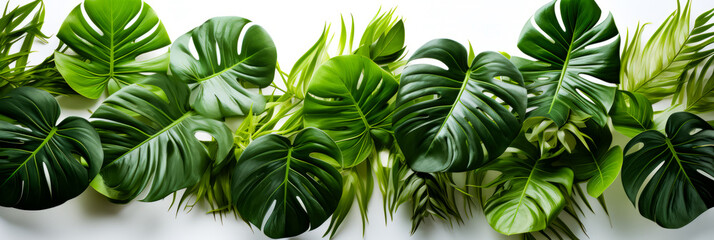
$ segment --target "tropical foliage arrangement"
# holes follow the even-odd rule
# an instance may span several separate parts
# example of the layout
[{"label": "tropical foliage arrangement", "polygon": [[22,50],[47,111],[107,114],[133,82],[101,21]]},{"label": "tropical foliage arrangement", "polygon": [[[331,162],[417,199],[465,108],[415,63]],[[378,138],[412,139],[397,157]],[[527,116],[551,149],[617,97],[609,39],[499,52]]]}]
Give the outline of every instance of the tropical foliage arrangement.
[{"label": "tropical foliage arrangement", "polygon": [[[316,42],[285,72],[277,62],[277,50],[267,30],[242,17],[215,17],[172,41],[155,11],[141,0],[86,0],[69,13],[56,36],[62,41],[55,53],[36,66],[27,65],[33,42],[49,38],[40,30],[44,20],[44,5],[40,0],[2,12],[0,30],[0,206],[31,210],[52,208],[77,196],[90,186],[114,203],[128,203],[142,195],[141,201],[156,201],[172,195],[179,210],[206,203],[217,216],[232,214],[274,239],[299,235],[330,221],[326,236],[334,236],[356,203],[365,225],[367,207],[375,186],[382,192],[385,219],[402,206],[411,209],[413,233],[427,218],[460,224],[477,207],[482,208],[487,221],[495,230],[506,235],[521,234],[525,238],[577,238],[573,227],[585,229],[578,218],[591,206],[587,196],[596,198],[606,211],[603,193],[620,174],[625,192],[641,215],[666,228],[681,228],[714,205],[714,127],[696,114],[714,111],[714,48],[714,8],[692,20],[690,0],[673,12],[649,39],[642,39],[646,23],[627,36],[620,52],[621,37],[612,15],[603,13],[594,0],[558,0],[540,7],[522,29],[517,45],[524,57],[489,51],[479,53],[451,39],[434,39],[407,55],[404,23],[393,10],[378,13],[356,40],[354,22],[342,20],[338,33],[326,26]],[[88,120],[71,116],[58,123],[60,108],[53,95],[78,94],[93,99],[108,95]],[[632,139],[624,147],[612,144],[611,128]],[[171,50],[147,60],[138,56],[167,47]],[[654,111],[653,103],[671,101],[669,109]],[[226,125],[226,118],[240,118],[235,132]],[[336,48],[332,43],[332,35],[338,36]],[[576,219],[572,227],[564,218]]]}]

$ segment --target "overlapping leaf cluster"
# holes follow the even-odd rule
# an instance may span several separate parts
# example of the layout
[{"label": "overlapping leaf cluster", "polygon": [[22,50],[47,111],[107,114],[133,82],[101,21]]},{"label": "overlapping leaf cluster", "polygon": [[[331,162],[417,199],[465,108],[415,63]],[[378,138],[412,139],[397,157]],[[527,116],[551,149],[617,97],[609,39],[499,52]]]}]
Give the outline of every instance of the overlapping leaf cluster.
[{"label": "overlapping leaf cluster", "polygon": [[[612,15],[603,13],[594,0],[555,0],[538,9],[522,30],[517,45],[527,58],[489,51],[478,53],[451,39],[435,39],[416,49],[406,61],[405,24],[393,11],[379,12],[356,40],[354,22],[341,21],[337,47],[330,47],[333,34],[327,25],[317,40],[285,73],[277,62],[278,52],[267,30],[242,17],[214,17],[171,42],[157,14],[142,0],[86,0],[69,14],[57,35],[63,46],[38,66],[27,66],[27,57],[35,39],[48,39],[40,30],[44,16],[43,2],[35,1],[3,13],[0,57],[0,143],[0,205],[24,209],[42,209],[56,206],[80,194],[88,185],[116,203],[127,203],[142,195],[142,201],[155,201],[173,194],[179,209],[205,204],[217,215],[233,214],[273,238],[296,236],[330,221],[326,235],[334,236],[356,202],[365,227],[369,202],[376,184],[383,197],[385,221],[402,206],[409,206],[413,234],[429,218],[460,224],[480,205],[487,221],[498,233],[523,234],[524,238],[577,238],[568,218],[585,230],[579,218],[592,208],[589,197],[596,198],[607,213],[604,193],[621,172],[626,194],[644,216],[669,229],[683,226],[714,205],[712,192],[714,169],[714,128],[695,114],[713,111],[711,66],[714,62],[712,9],[700,15],[690,30],[691,1],[673,13],[643,45],[644,25],[638,27],[620,55],[620,36]],[[91,99],[109,94],[88,120],[71,116],[57,124],[60,110],[52,95],[75,92]],[[633,139],[623,148],[612,144],[611,127]],[[671,99],[671,107],[655,112],[652,103]],[[9,52],[15,42],[23,42],[18,53]],[[153,52],[158,57],[148,58],[141,56]],[[273,82],[277,71],[281,84]]]}]

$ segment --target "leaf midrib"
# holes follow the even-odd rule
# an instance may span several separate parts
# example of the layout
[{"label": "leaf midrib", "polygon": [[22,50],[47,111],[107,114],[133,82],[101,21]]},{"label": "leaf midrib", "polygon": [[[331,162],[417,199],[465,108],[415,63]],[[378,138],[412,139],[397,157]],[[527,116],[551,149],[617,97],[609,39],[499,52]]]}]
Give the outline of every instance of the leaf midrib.
[{"label": "leaf midrib", "polygon": [[0,185],[1,186],[5,185],[10,179],[12,179],[15,174],[27,164],[30,160],[30,159],[35,158],[36,154],[49,142],[57,131],[57,127],[53,127],[50,131],[47,136],[39,146],[24,160],[22,164],[21,164],[14,170],[12,174],[9,175],[5,181],[1,184]]},{"label": "leaf midrib", "polygon": [[674,148],[669,138],[665,138],[665,141],[667,145],[668,150],[672,153],[673,158],[676,162],[678,165],[680,170],[683,174],[687,182],[691,186],[696,189],[696,188],[689,177],[683,166],[682,167],[681,159],[679,159],[678,154]]},{"label": "leaf midrib", "polygon": [[533,165],[533,167],[530,172],[528,177],[527,178],[520,197],[519,196],[519,201],[514,214],[508,228],[508,233],[512,233],[512,228],[517,217],[524,198],[530,184],[532,180],[533,175],[537,169],[538,164],[541,159],[539,158]]},{"label": "leaf midrib", "polygon": [[186,119],[196,114],[192,111],[189,111],[179,118],[175,120],[169,125],[165,127],[157,133],[153,134],[149,137],[140,143],[113,160],[105,166],[105,167],[109,166],[113,164],[117,161],[121,159],[128,154],[139,148],[148,142],[153,140],[160,135],[173,128],[177,125],[181,123]]},{"label": "leaf midrib", "polygon": [[558,84],[548,110],[548,114],[550,114],[552,110],[556,100],[558,99],[559,93],[562,87],[563,80],[564,80],[567,69],[569,65],[570,58],[573,50],[573,42],[575,38],[574,36],[573,36],[570,41],[565,61],[561,70],[561,73],[559,77]]}]

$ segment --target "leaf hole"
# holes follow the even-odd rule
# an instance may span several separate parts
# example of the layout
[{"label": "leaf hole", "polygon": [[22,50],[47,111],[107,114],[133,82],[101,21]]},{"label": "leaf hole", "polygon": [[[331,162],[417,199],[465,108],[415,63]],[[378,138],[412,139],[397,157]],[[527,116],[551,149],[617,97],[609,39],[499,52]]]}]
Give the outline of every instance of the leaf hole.
[{"label": "leaf hole", "polygon": [[86,22],[94,32],[101,36],[104,36],[104,32],[98,27],[95,24],[89,16],[86,10],[86,6],[84,1],[80,7],[81,12]]},{"label": "leaf hole", "polygon": [[215,48],[214,50],[216,54],[215,53],[217,60],[217,65],[220,66],[221,66],[221,61],[222,61],[221,57],[222,53],[219,45],[218,42],[215,42]]},{"label": "leaf hole", "polygon": [[[363,83],[364,75],[364,71],[363,69],[360,73],[357,83],[356,89],[359,90],[361,89]],[[381,82],[380,83],[381,85]]]},{"label": "leaf hole", "polygon": [[142,14],[144,10],[144,5],[146,4],[141,4],[141,6],[139,11],[128,23],[127,21],[125,28],[124,26],[124,30],[126,30],[132,27],[136,22]]},{"label": "leaf hole", "polygon": [[604,86],[609,87],[617,87],[617,84],[606,82],[602,80],[587,74],[581,73],[578,76],[582,78],[595,84]]},{"label": "leaf hole", "polygon": [[209,142],[207,141],[212,141],[213,139],[212,135],[204,131],[198,131],[194,132],[194,137],[200,141]]},{"label": "leaf hole", "polygon": [[689,133],[690,135],[694,135],[702,131],[704,129],[700,128],[696,128],[692,129]]},{"label": "leaf hole", "polygon": [[261,229],[263,229],[265,226],[267,222],[270,218],[270,217],[274,211],[275,207],[277,203],[277,200],[273,200],[270,206],[266,212],[265,216],[262,221],[261,226],[258,227]]},{"label": "leaf hole", "polygon": [[251,22],[245,24],[241,30],[241,32],[237,40],[237,52],[238,54],[242,54],[242,47],[245,36],[249,29],[253,27],[255,24]]},{"label": "leaf hole", "polygon": [[583,98],[589,102],[593,104],[595,104],[595,103],[587,94],[582,91],[581,90],[580,88],[576,88],[576,92]]},{"label": "leaf hole", "polygon": [[708,173],[700,169],[697,169],[697,173],[701,174],[701,175],[706,177],[711,180],[714,181],[714,177],[712,176]]},{"label": "leaf hole", "polygon": [[52,189],[52,185],[50,175],[46,162],[42,162],[42,167],[44,175],[48,190],[51,197],[53,194]]},{"label": "leaf hole", "polygon": [[533,27],[535,29],[545,38],[552,44],[556,43],[555,42],[548,34],[546,34],[536,22],[533,17],[531,17],[530,22],[530,23]]},{"label": "leaf hole", "polygon": [[562,2],[561,0],[557,0],[555,3],[555,13],[557,21],[559,25],[563,32],[567,32],[567,30],[564,24],[563,18],[562,17],[561,6]]},{"label": "leaf hole", "polygon": [[627,156],[642,149],[644,147],[644,143],[642,142],[638,142],[630,148],[628,150],[625,154],[625,156]]},{"label": "leaf hole", "polygon": [[[654,176],[661,168],[664,164],[664,161],[663,161],[658,164],[658,165],[653,171],[648,174],[648,175],[642,183],[641,187],[638,189],[638,193],[636,195],[636,201],[634,202],[638,203],[640,199],[642,193],[646,187],[646,186]],[[636,206],[639,204],[635,204]]]},{"label": "leaf hole", "polygon": [[198,61],[200,58],[195,45],[196,44],[198,43],[195,43],[193,37],[191,37],[193,36],[189,37],[188,44],[189,52],[194,59]]},{"label": "leaf hole", "polygon": [[597,49],[604,46],[607,46],[613,43],[620,38],[616,36],[615,36],[611,38],[606,40],[590,44],[586,45],[585,48],[586,49]]},{"label": "leaf hole", "polygon": [[157,32],[159,27],[161,26],[161,22],[159,21],[148,31],[143,34],[134,40],[133,43],[139,43],[143,41],[149,37]]},{"label": "leaf hole", "polygon": [[408,62],[406,67],[409,67],[415,65],[429,65],[437,67],[447,71],[449,70],[449,68],[446,64],[439,60],[432,58],[419,58]]}]

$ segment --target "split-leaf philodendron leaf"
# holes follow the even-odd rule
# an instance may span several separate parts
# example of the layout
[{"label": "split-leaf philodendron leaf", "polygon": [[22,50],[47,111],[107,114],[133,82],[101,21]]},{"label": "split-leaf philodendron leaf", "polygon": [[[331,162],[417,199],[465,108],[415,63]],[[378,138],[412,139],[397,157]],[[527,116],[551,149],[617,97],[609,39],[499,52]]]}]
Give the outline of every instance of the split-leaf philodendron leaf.
[{"label": "split-leaf philodendron leaf", "polygon": [[324,131],[336,141],[342,152],[344,160],[338,164],[343,168],[352,167],[364,161],[376,148],[375,143],[382,143],[391,141],[391,118],[392,109],[389,102],[397,91],[399,86],[398,82],[387,72],[382,69],[368,58],[359,55],[337,56],[323,64],[317,71],[310,82],[303,109],[305,126],[318,128]]},{"label": "split-leaf philodendron leaf", "polygon": [[401,84],[397,97],[397,110],[393,119],[395,136],[409,166],[416,171],[425,172],[456,171],[473,170],[496,158],[504,151],[519,132],[524,118],[526,106],[526,93],[520,73],[503,55],[493,52],[484,52],[475,57],[470,66],[467,60],[467,51],[460,43],[446,39],[437,39],[429,42],[415,52],[401,78]]},{"label": "split-leaf philodendron leaf", "polygon": [[493,195],[485,202],[484,213],[489,224],[498,232],[509,235],[543,230],[557,217],[565,205],[573,183],[574,175],[572,170],[568,168],[551,166],[552,159],[542,156],[538,147],[533,145],[521,134],[514,142],[509,150],[491,164],[487,165],[483,170],[492,170],[502,173],[494,182],[504,182],[497,187]]},{"label": "split-leaf philodendron leaf", "polygon": [[[571,109],[591,116],[600,126],[607,123],[607,114],[614,101],[616,86],[619,82],[618,72],[620,67],[619,48],[620,38],[612,15],[608,15],[601,23],[597,24],[601,16],[601,10],[594,0],[561,0],[560,5],[556,7],[557,0],[544,5],[523,28],[518,44],[520,51],[538,60],[532,61],[516,57],[512,59],[519,67],[527,84],[529,94],[534,94],[528,100],[529,107],[534,107],[529,116],[543,116],[551,119],[560,126],[565,124]],[[558,18],[562,18],[562,26],[559,22]],[[560,12],[555,12],[559,6]]]},{"label": "split-leaf philodendron leaf", "polygon": [[[156,201],[176,191],[196,184],[211,163],[211,159],[224,159],[233,144],[231,130],[223,123],[197,114],[189,109],[188,101],[189,89],[185,83],[168,79],[165,75],[153,75],[143,82],[127,86],[108,98],[104,102],[91,116],[92,124],[100,135],[105,156],[104,163],[99,176],[91,184],[99,192],[116,202],[128,202],[135,198],[146,188],[151,188],[143,201]],[[217,143],[216,151],[211,151],[194,136],[199,132],[204,132],[211,135]]]},{"label": "split-leaf philodendron leaf", "polygon": [[[144,79],[143,72],[164,72],[168,69],[169,57],[168,53],[146,60],[135,60],[138,56],[167,46],[171,43],[168,35],[163,25],[156,14],[150,6],[140,0],[85,0],[84,3],[75,7],[65,20],[57,34],[58,38],[72,49],[79,56],[72,56],[59,52],[55,52],[55,60],[59,71],[73,89],[85,97],[97,99],[107,88],[110,94],[126,86]],[[85,16],[82,10],[86,12]]]},{"label": "split-leaf philodendron leaf", "polygon": [[[258,114],[264,111],[266,101],[262,95],[247,88],[251,85],[262,88],[270,85],[273,80],[277,59],[276,47],[268,34],[261,26],[251,24],[250,20],[239,17],[217,17],[208,20],[203,24],[178,38],[173,44],[171,50],[170,70],[174,77],[190,84],[192,90],[190,104],[197,112],[205,116],[216,118],[245,115],[252,109],[253,113]],[[190,49],[195,47],[195,53]]]},{"label": "split-leaf philodendron leaf", "polygon": [[233,200],[242,218],[263,230],[266,235],[272,238],[292,237],[320,226],[335,211],[342,193],[342,178],[340,172],[329,163],[316,157],[329,157],[334,161],[341,162],[341,154],[338,146],[327,134],[315,128],[306,128],[296,135],[292,142],[287,138],[276,134],[264,135],[254,140],[240,156],[233,174],[232,191]]},{"label": "split-leaf philodendron leaf", "polygon": [[36,210],[57,206],[82,193],[100,170],[103,155],[98,134],[86,120],[78,117],[68,117],[57,125],[57,121],[60,116],[60,106],[48,92],[30,87],[21,87],[10,91],[7,95],[0,98],[0,116],[11,119],[11,122],[0,120],[0,196],[0,205],[15,208]]},{"label": "split-leaf philodendron leaf", "polygon": [[622,175],[622,181],[626,194],[643,216],[666,228],[678,228],[687,224],[708,209],[714,206],[714,191],[712,191],[714,171],[714,128],[695,114],[680,112],[671,115],[667,121],[665,131],[666,135],[654,130],[644,132],[636,136],[626,145]]}]

